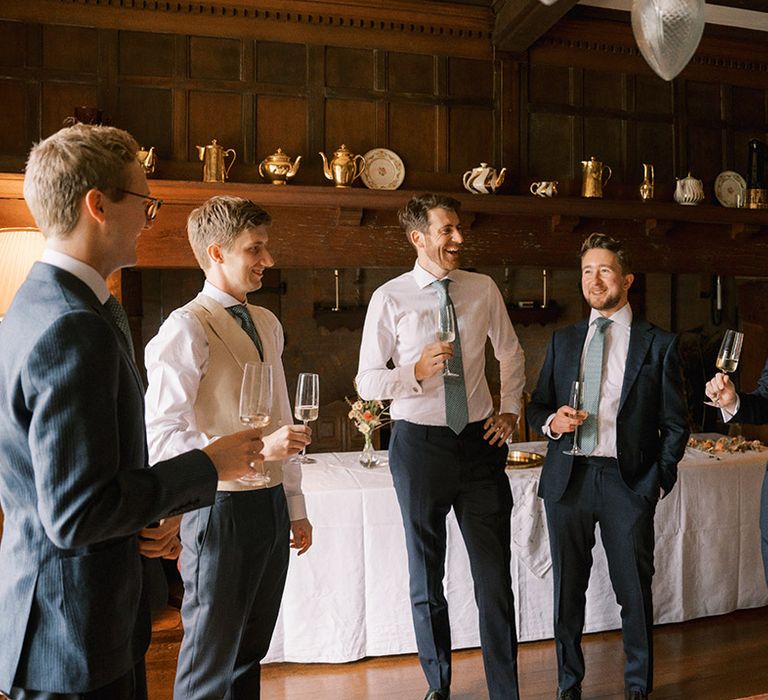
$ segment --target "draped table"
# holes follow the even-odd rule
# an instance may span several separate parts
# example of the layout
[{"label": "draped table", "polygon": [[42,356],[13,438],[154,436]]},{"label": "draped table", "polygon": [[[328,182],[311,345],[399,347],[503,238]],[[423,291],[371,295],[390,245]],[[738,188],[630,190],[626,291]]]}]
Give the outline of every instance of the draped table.
[{"label": "draped table", "polygon": [[[308,513],[314,529],[314,545],[301,558],[292,553],[284,597],[275,633],[265,662],[346,662],[369,656],[416,652],[409,602],[406,552],[401,518],[384,452],[384,465],[370,470],[359,466],[357,453],[315,454],[316,463],[303,466],[303,483]],[[715,458],[689,448],[680,464],[677,486],[658,506],[655,519],[656,533],[654,592],[655,623],[668,623],[766,605],[768,597],[760,554],[759,507],[761,485],[768,453],[748,452]],[[518,635],[521,642],[552,637],[552,575],[543,505],[535,495],[541,467],[507,471],[513,495],[511,580],[515,596]],[[453,648],[479,647],[477,613],[466,551],[453,512],[448,516],[448,549],[444,585],[449,603]],[[610,585],[605,555],[598,536],[587,599],[585,632],[620,628],[620,614]],[[545,442],[517,444],[513,448],[545,454]]]}]

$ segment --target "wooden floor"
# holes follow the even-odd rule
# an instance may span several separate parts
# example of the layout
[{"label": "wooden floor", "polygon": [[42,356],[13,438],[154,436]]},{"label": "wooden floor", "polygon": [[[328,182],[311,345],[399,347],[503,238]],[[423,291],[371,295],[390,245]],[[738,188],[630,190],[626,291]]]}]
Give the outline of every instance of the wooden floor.
[{"label": "wooden floor", "polygon": [[[654,700],[677,698],[688,700],[729,700],[768,693],[768,607],[728,615],[657,627],[654,634],[656,667]],[[262,699],[267,700],[351,700],[355,699],[422,700],[425,693],[424,681],[416,656],[376,657],[346,664],[271,664],[264,667],[262,679]],[[584,644],[587,672],[583,687],[585,698],[623,699],[622,669],[623,654],[619,632],[585,635]],[[551,700],[555,697],[556,679],[554,648],[552,641],[521,643],[519,653],[520,690],[523,700]],[[177,629],[156,634],[147,658],[150,700],[171,700],[174,668],[181,632]],[[478,650],[454,652],[452,700],[481,700],[487,698],[481,656]]]}]

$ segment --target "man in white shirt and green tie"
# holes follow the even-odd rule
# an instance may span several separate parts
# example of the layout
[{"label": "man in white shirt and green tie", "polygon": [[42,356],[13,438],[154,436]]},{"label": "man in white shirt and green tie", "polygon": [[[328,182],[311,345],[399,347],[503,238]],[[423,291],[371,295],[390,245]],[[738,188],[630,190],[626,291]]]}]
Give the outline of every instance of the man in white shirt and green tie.
[{"label": "man in white shirt and green tie", "polygon": [[[507,452],[505,443],[517,421],[524,382],[524,356],[499,291],[491,277],[458,269],[464,238],[458,214],[459,202],[447,196],[427,194],[412,198],[399,213],[401,225],[418,258],[412,270],[384,284],[372,294],[364,327],[356,385],[362,399],[392,399],[391,412],[394,423],[389,449],[390,466],[404,524],[409,565],[411,604],[419,656],[429,687],[425,700],[449,700],[451,676],[451,644],[448,609],[442,585],[446,548],[446,516],[452,507],[467,546],[480,616],[480,634],[490,700],[518,700],[514,601],[510,578],[510,520],[512,501],[505,465]],[[485,374],[485,344],[489,337],[500,365],[501,383],[500,412],[495,413]],[[438,315],[452,312],[457,320],[453,343],[438,338]]]}]

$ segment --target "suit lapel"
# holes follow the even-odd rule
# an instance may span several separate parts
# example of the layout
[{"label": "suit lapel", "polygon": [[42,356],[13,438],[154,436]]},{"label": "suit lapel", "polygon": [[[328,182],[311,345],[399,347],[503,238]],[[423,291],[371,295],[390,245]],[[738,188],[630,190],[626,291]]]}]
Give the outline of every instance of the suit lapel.
[{"label": "suit lapel", "polygon": [[[201,306],[209,313],[210,326],[215,335],[220,338],[227,349],[241,368],[244,368],[245,363],[254,359],[254,353],[258,356],[254,343],[235,318],[218,302],[204,294],[200,293],[195,300]],[[233,328],[237,328],[237,332],[233,332]]]},{"label": "suit lapel", "polygon": [[652,342],[653,335],[650,331],[651,326],[647,321],[639,320],[635,321],[633,320],[630,333],[630,339],[626,363],[619,409],[621,411],[625,401],[639,373]]},{"label": "suit lapel", "polygon": [[584,345],[588,329],[588,321],[583,319],[567,329],[569,334],[567,345],[568,353],[562,362],[562,378],[567,381],[565,392],[570,392],[570,383],[580,378],[581,364],[581,360]]},{"label": "suit lapel", "polygon": [[66,289],[81,300],[83,304],[89,307],[109,324],[116,336],[118,344],[127,363],[130,367],[140,392],[144,394],[145,388],[137,367],[135,358],[131,354],[122,332],[116,325],[110,314],[99,301],[92,289],[76,276],[65,270],[45,263],[36,263],[34,269],[34,277],[43,280],[49,278]]}]

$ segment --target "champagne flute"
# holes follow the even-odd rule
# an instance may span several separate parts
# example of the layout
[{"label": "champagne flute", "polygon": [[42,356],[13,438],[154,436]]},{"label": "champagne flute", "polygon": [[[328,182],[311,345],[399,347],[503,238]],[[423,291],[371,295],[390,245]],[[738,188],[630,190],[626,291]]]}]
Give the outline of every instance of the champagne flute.
[{"label": "champagne flute", "polygon": [[[569,406],[577,411],[581,411],[581,405],[583,394],[583,382],[577,380],[572,382],[569,402]],[[587,456],[580,448],[578,444],[579,440],[579,426],[577,425],[574,430],[573,445],[570,450],[563,450],[564,454],[575,456]]]},{"label": "champagne flute", "polygon": [[[302,421],[305,427],[309,421],[314,421],[318,418],[319,408],[319,375],[314,373],[299,373],[294,408],[294,415],[296,419]],[[296,458],[301,464],[314,463],[315,460],[306,456],[306,448],[304,447]]]},{"label": "champagne flute", "polygon": [[[716,360],[716,367],[721,373],[730,374],[735,372],[738,367],[744,336],[742,332],[728,329],[724,334]],[[716,397],[714,401],[704,403],[707,405],[719,407],[719,399]]]},{"label": "champagne flute", "polygon": [[[245,362],[239,405],[239,419],[242,424],[252,428],[264,428],[269,424],[272,410],[272,364],[257,362]],[[266,485],[270,483],[272,477],[264,470],[263,461],[260,466],[262,470],[258,471],[259,463],[252,461],[248,464],[252,471],[240,477],[239,481],[251,484]]]},{"label": "champagne flute", "polygon": [[[441,342],[454,343],[456,335],[456,320],[452,305],[449,304],[444,306],[442,305],[438,306],[437,323],[437,339]],[[442,372],[442,377],[458,377],[460,375],[450,370],[448,365],[450,360],[446,360]]]}]

